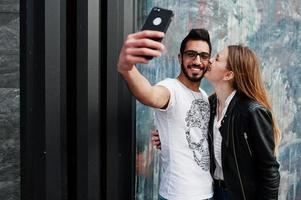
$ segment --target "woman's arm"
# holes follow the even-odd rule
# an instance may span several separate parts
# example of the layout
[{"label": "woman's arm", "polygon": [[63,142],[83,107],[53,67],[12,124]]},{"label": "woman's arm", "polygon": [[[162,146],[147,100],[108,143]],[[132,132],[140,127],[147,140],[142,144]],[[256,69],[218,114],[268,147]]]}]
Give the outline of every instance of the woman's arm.
[{"label": "woman's arm", "polygon": [[259,174],[258,181],[260,185],[259,190],[259,199],[270,200],[278,199],[278,193],[280,180],[279,169],[279,163],[278,163],[274,152],[275,150],[275,145],[273,133],[272,120],[271,113],[266,109],[260,106],[252,109],[250,113],[250,125],[252,133],[253,141],[253,146],[254,158],[256,163],[256,167]]}]

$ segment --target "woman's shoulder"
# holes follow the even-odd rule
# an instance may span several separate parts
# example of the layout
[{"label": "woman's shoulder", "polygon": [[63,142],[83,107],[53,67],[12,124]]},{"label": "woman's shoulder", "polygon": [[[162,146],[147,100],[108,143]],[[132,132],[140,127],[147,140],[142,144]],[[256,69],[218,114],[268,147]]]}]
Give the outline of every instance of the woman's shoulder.
[{"label": "woman's shoulder", "polygon": [[270,113],[268,109],[260,103],[257,101],[256,101],[245,95],[241,95],[241,96],[238,101],[237,106],[238,110],[239,108],[240,112],[242,112],[247,114],[248,113],[256,113],[261,112]]}]

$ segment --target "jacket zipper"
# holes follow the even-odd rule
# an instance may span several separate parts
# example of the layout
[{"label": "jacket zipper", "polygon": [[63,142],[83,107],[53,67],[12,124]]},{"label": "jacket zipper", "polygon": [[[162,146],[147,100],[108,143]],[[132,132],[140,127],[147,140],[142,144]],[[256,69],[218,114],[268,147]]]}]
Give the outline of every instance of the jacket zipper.
[{"label": "jacket zipper", "polygon": [[248,149],[251,157],[252,157],[252,153],[248,142],[248,137],[246,132],[244,132],[244,136],[247,146]]},{"label": "jacket zipper", "polygon": [[238,174],[238,176],[240,183],[243,195],[243,199],[246,200],[247,200],[245,194],[243,184],[241,178],[240,172],[237,159],[235,147],[234,138],[234,134],[232,128],[231,130],[232,136],[232,140],[234,155],[236,166]]}]

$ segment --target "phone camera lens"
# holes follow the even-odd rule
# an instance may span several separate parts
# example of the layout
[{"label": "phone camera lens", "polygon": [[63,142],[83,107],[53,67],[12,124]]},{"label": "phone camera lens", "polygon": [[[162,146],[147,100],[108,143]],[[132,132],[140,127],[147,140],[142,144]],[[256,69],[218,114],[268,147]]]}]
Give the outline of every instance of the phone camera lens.
[{"label": "phone camera lens", "polygon": [[160,17],[158,17],[153,20],[153,25],[157,26],[161,24],[162,20]]}]

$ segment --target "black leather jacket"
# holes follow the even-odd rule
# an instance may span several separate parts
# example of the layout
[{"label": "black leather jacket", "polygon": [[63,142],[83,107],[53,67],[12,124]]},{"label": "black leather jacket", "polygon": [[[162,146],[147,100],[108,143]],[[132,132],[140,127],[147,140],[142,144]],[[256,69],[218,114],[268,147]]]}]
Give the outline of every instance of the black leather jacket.
[{"label": "black leather jacket", "polygon": [[[222,166],[225,184],[228,189],[231,200],[273,200],[278,199],[278,191],[280,179],[279,170],[279,165],[273,151],[275,145],[274,142],[271,122],[271,113],[263,106],[240,93],[236,93],[229,105],[221,124],[220,131],[222,138]],[[209,146],[211,158],[211,173],[214,174],[215,166],[213,152],[213,123],[216,112],[217,99],[214,94],[209,98],[211,110],[209,129]]]}]

